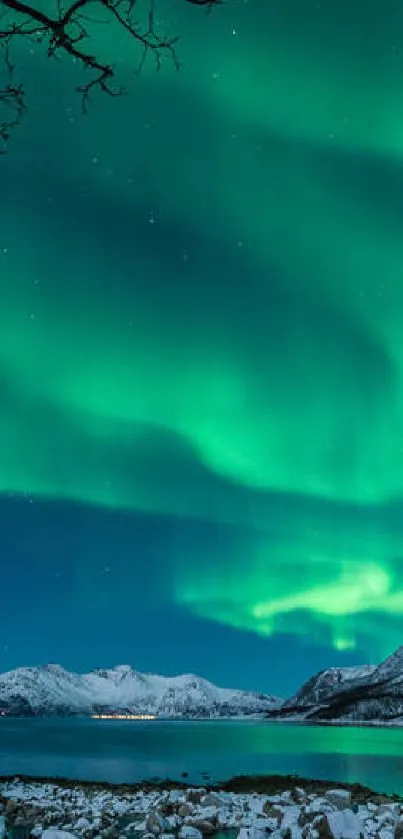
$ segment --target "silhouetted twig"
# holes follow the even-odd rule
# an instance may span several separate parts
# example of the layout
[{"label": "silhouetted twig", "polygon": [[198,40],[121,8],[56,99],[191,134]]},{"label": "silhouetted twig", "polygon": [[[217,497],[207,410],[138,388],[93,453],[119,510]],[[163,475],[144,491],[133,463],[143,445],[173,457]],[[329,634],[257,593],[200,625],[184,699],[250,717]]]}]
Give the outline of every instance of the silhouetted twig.
[{"label": "silhouetted twig", "polygon": [[[101,22],[87,17],[88,7],[97,6],[105,15],[104,22],[114,22],[142,47],[138,71],[142,68],[148,53],[152,53],[156,62],[156,69],[160,69],[162,55],[167,54],[179,70],[179,63],[176,51],[178,36],[163,36],[157,31],[153,5],[149,9],[147,29],[143,29],[134,17],[136,0],[75,0],[64,10],[61,4],[62,0],[57,0],[57,15],[50,17],[34,5],[18,0],[0,0],[0,50],[3,55],[6,84],[0,91],[0,106],[2,110],[0,117],[0,154],[6,150],[11,131],[20,123],[26,109],[24,84],[15,82],[15,68],[12,61],[12,46],[18,40],[23,39],[44,45],[47,57],[53,58],[63,53],[69,55],[84,68],[90,72],[90,79],[77,87],[81,100],[83,113],[87,111],[88,102],[92,92],[97,88],[110,96],[121,96],[125,89],[116,84],[115,73],[112,63],[102,61],[91,49],[91,24]],[[184,0],[211,10],[212,6],[220,4],[221,0]]]}]

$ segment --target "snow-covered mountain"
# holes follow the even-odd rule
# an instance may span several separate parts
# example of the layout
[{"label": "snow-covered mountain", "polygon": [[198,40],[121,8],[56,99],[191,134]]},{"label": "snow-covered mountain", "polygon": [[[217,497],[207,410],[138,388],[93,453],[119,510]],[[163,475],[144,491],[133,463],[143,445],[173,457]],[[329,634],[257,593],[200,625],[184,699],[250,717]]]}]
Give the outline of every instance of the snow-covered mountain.
[{"label": "snow-covered mountain", "polygon": [[365,665],[361,666],[340,668],[330,668],[320,672],[312,677],[300,688],[296,694],[284,703],[285,707],[294,707],[295,705],[314,706],[325,703],[333,696],[349,689],[353,685],[364,680],[365,685],[377,667],[371,665]]},{"label": "snow-covered mountain", "polygon": [[307,681],[294,696],[277,709],[270,710],[269,715],[279,719],[295,719],[312,720],[312,722],[333,721],[350,723],[357,721],[403,724],[403,646],[379,665],[368,665],[344,668],[331,668],[320,672]]},{"label": "snow-covered mountain", "polygon": [[95,670],[87,674],[72,673],[55,664],[50,664],[42,667],[21,668],[0,674],[0,710],[19,715],[83,715],[104,711],[126,711],[136,713],[149,713],[167,717],[206,717],[247,715],[264,712],[280,704],[280,699],[265,694],[219,688],[206,680],[194,675],[183,675],[171,678],[156,675],[139,673],[126,664],[104,670]]}]

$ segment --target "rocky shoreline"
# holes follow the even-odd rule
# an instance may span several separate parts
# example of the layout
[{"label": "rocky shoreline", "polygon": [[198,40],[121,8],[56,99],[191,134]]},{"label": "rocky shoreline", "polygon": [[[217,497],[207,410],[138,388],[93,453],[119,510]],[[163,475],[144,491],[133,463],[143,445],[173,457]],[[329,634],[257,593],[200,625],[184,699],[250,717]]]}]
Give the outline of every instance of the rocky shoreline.
[{"label": "rocky shoreline", "polygon": [[358,785],[339,785],[279,776],[263,777],[238,777],[218,786],[190,787],[184,784],[163,782],[115,786],[97,783],[11,778],[0,779],[0,839],[118,839],[202,839],[219,834],[238,839],[367,839],[403,839],[403,801],[400,797],[381,795]]}]

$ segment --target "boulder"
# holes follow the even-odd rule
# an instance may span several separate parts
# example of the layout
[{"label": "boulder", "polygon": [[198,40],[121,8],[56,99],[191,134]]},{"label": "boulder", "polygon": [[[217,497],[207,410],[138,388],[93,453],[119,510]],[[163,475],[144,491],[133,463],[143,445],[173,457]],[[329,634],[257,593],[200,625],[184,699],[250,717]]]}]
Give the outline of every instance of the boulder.
[{"label": "boulder", "polygon": [[340,810],[349,809],[351,805],[352,798],[351,793],[349,790],[334,788],[336,789],[331,789],[326,792],[325,797],[336,809]]},{"label": "boulder", "polygon": [[164,833],[167,829],[167,823],[165,817],[155,810],[149,813],[146,820],[146,828],[147,832],[151,833],[155,836]]},{"label": "boulder", "polygon": [[188,802],[181,804],[178,809],[178,815],[182,818],[186,818],[184,817],[189,816],[193,813],[194,809],[194,808],[192,804]]},{"label": "boulder", "polygon": [[213,821],[218,819],[219,812],[224,812],[223,808],[221,808],[214,806],[204,806],[202,812],[202,817],[209,821]]},{"label": "boulder", "polygon": [[281,829],[284,830],[294,825],[298,825],[298,822],[300,814],[300,808],[296,805],[292,805],[287,807],[286,807],[284,812],[283,817],[281,824]]},{"label": "boulder", "polygon": [[340,811],[336,811],[320,816],[315,819],[314,826],[318,833],[319,839],[363,839],[364,835],[364,826],[359,817],[350,810],[344,810]]},{"label": "boulder", "polygon": [[213,792],[209,792],[201,798],[200,802],[203,807],[219,807],[221,803],[221,800],[219,795]]},{"label": "boulder", "polygon": [[394,809],[390,808],[381,812],[381,808],[380,807],[376,817],[376,821],[378,829],[379,830],[385,827],[391,829],[395,826],[399,819],[399,812]]}]

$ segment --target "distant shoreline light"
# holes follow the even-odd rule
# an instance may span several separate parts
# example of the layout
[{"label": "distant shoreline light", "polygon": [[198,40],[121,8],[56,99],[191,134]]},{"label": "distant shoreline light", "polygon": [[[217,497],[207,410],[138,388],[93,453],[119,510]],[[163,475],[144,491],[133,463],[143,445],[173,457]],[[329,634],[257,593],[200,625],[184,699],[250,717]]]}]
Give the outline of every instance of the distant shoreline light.
[{"label": "distant shoreline light", "polygon": [[93,714],[90,716],[94,719],[111,720],[154,720],[157,718],[156,715],[150,714]]}]

